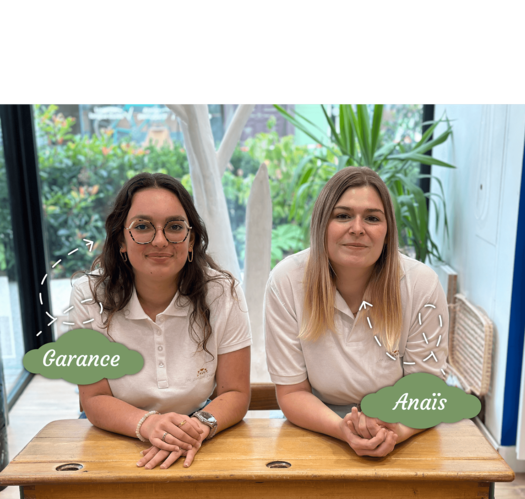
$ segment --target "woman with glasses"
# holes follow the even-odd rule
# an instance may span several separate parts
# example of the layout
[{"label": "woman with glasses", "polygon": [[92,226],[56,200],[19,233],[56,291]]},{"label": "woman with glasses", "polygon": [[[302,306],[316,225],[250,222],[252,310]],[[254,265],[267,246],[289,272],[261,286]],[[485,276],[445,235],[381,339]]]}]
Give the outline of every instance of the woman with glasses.
[{"label": "woman with glasses", "polygon": [[[138,466],[167,468],[181,456],[185,456],[184,467],[190,466],[203,441],[240,421],[247,412],[250,396],[250,354],[251,336],[246,304],[242,289],[229,272],[220,269],[206,252],[208,244],[207,231],[193,204],[191,197],[178,180],[163,174],[141,173],[129,180],[118,193],[113,209],[106,221],[106,238],[101,254],[93,262],[90,272],[74,283],[69,320],[78,328],[91,328],[143,355],[145,365],[139,373],[79,386],[80,398],[86,416],[94,425],[104,429],[150,442],[152,447],[144,452]],[[209,401],[216,384],[217,397]]]},{"label": "woman with glasses", "polygon": [[265,300],[265,331],[268,368],[276,389],[278,402],[285,416],[296,425],[332,436],[346,442],[358,455],[380,457],[389,454],[396,444],[421,431],[399,424],[388,424],[360,413],[360,403],[363,397],[395,383],[405,375],[420,372],[431,373],[443,379],[448,350],[448,312],[445,294],[434,271],[422,263],[400,254],[398,248],[398,235],[392,201],[387,187],[377,173],[367,167],[346,167],[333,176],[324,187],[315,203],[311,223],[311,247],[280,262],[273,270],[267,285]]}]

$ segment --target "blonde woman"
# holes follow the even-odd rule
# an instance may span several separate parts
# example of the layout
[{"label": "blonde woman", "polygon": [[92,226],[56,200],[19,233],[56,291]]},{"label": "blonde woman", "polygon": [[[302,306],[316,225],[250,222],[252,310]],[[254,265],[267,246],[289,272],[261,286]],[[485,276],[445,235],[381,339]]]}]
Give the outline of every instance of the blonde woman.
[{"label": "blonde woman", "polygon": [[445,294],[434,271],[422,263],[400,254],[393,206],[387,186],[374,171],[365,167],[346,167],[326,183],[315,204],[311,222],[311,247],[280,262],[271,273],[267,286],[265,300],[265,332],[268,369],[276,388],[279,405],[288,420],[299,426],[332,436],[348,443],[358,455],[385,456],[399,443],[422,430],[415,430],[400,424],[389,424],[361,414],[359,403],[365,395],[394,384],[403,376],[418,372],[429,372],[444,379],[444,367],[448,352],[448,312]]}]

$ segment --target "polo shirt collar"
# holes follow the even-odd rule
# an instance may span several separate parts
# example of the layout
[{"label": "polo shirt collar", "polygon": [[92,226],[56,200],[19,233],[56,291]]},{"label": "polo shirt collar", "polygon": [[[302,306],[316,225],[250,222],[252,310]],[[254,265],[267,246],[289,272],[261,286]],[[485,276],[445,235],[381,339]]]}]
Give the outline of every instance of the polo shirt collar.
[{"label": "polo shirt collar", "polygon": [[[134,285],[132,296],[126,308],[127,311],[126,318],[134,320],[149,319],[149,316],[144,311],[137,295],[135,286]],[[178,290],[177,292],[168,306],[160,315],[177,316],[187,316],[189,313],[189,309],[190,303],[188,298],[186,306],[177,306],[176,302],[179,296]]]},{"label": "polo shirt collar", "polygon": [[355,319],[355,318],[352,312],[344,299],[337,289],[336,288],[335,303],[335,308],[344,314],[348,316],[353,319]]},{"label": "polo shirt collar", "polygon": [[[335,308],[344,314],[348,316],[353,319],[356,319],[342,296],[336,288],[335,303]],[[401,274],[400,281],[404,280],[406,273],[403,267],[403,260],[400,256],[401,262]]]}]

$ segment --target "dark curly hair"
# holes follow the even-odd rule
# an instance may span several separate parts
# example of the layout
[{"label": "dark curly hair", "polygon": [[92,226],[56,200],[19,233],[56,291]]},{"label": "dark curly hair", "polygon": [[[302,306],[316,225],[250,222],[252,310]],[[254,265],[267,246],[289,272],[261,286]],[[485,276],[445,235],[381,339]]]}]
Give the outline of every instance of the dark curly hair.
[{"label": "dark curly hair", "polygon": [[[185,211],[194,236],[193,251],[193,261],[184,265],[180,272],[178,285],[179,297],[176,305],[182,306],[184,297],[191,302],[192,308],[190,315],[190,336],[198,345],[197,350],[201,349],[213,356],[207,349],[207,343],[212,333],[210,322],[210,309],[206,301],[207,284],[212,281],[228,280],[230,284],[230,291],[234,297],[236,281],[232,274],[220,268],[206,252],[208,245],[208,234],[204,223],[198,214],[189,193],[177,179],[165,174],[144,172],[138,174],[126,182],[117,195],[113,208],[105,223],[106,237],[101,254],[93,261],[90,272],[99,269],[100,273],[87,274],[93,278],[88,281],[96,303],[100,301],[108,315],[104,325],[108,332],[113,316],[127,305],[132,296],[134,283],[134,274],[129,261],[124,262],[120,254],[120,247],[124,240],[123,228],[131,206],[133,197],[136,192],[149,188],[160,188],[169,190],[177,197]],[[212,276],[205,270],[209,268],[219,271],[219,275]],[[203,337],[197,332],[196,323],[204,333]],[[99,298],[98,293],[102,287],[104,291],[103,296]]]}]

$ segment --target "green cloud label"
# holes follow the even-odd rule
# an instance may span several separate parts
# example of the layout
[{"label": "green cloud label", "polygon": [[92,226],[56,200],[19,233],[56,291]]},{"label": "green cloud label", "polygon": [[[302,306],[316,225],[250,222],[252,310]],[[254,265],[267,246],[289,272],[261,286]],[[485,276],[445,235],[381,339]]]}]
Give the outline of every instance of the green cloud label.
[{"label": "green cloud label", "polygon": [[46,344],[25,354],[23,364],[26,370],[50,379],[63,379],[71,383],[83,385],[95,383],[105,378],[116,379],[129,374],[136,374],[142,369],[144,362],[142,355],[136,351],[130,350],[123,344],[109,341],[107,337],[96,331],[89,329],[74,329],[64,334],[55,342]]},{"label": "green cloud label", "polygon": [[401,378],[394,386],[386,387],[364,397],[361,403],[362,412],[369,417],[377,418],[384,422],[391,423],[401,423],[409,427],[417,429],[429,428],[443,422],[448,423],[454,423],[464,419],[472,418],[478,415],[481,409],[481,403],[476,396],[467,394],[459,388],[449,386],[441,379],[434,375],[427,373],[414,373]]}]

